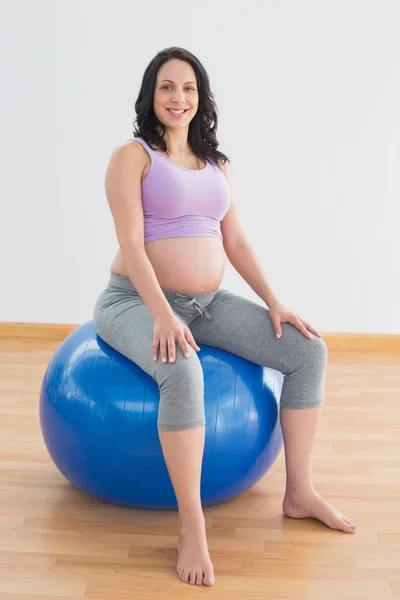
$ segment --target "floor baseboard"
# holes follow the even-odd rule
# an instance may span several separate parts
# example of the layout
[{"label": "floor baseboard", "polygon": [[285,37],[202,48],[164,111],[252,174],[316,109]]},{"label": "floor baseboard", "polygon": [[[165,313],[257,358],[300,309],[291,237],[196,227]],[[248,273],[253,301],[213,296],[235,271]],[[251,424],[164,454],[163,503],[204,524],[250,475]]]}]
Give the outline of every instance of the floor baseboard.
[{"label": "floor baseboard", "polygon": [[[375,352],[400,352],[400,335],[394,334],[371,334],[349,333],[336,333],[328,332],[322,334],[329,351],[351,351],[360,352],[364,351]],[[36,339],[58,341],[62,341],[73,331],[81,325],[65,324],[59,324],[12,322],[0,322],[0,338],[15,338]]]}]

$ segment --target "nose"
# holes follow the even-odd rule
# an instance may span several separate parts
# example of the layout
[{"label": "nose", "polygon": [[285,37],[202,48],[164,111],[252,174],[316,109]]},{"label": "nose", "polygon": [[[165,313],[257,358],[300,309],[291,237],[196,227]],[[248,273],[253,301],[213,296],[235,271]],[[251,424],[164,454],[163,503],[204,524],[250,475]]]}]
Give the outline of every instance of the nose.
[{"label": "nose", "polygon": [[175,102],[179,102],[184,103],[185,101],[185,96],[184,92],[180,92],[178,89],[174,94],[173,97],[173,101]]}]

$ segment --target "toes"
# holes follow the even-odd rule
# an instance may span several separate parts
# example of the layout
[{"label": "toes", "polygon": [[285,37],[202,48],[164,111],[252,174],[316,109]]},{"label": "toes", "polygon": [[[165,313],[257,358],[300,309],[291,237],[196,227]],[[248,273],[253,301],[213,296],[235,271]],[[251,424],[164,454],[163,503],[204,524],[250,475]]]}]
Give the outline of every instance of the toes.
[{"label": "toes", "polygon": [[182,572],[181,576],[181,580],[185,583],[188,583],[189,579],[189,570],[185,569]]},{"label": "toes", "polygon": [[196,584],[196,578],[197,580],[196,572],[194,571],[190,571],[189,576],[189,583],[193,585]]},{"label": "toes", "polygon": [[345,515],[343,515],[343,519],[348,523],[351,525],[355,525],[354,521],[349,517]]},{"label": "toes", "polygon": [[214,576],[212,572],[206,572],[203,579],[203,584],[206,585],[213,585],[214,581]]},{"label": "toes", "polygon": [[202,585],[203,575],[203,574],[202,570],[197,570],[195,574],[195,581],[197,585]]},{"label": "toes", "polygon": [[354,523],[349,517],[343,516],[342,517],[342,521],[345,525],[345,528],[342,530],[349,532],[353,532],[355,531],[355,527]]},{"label": "toes", "polygon": [[203,570],[199,569],[195,571],[191,571],[190,569],[182,569],[178,574],[182,582],[200,586],[204,584],[207,585],[211,585],[215,582],[214,577],[212,572],[206,572],[203,578]]}]

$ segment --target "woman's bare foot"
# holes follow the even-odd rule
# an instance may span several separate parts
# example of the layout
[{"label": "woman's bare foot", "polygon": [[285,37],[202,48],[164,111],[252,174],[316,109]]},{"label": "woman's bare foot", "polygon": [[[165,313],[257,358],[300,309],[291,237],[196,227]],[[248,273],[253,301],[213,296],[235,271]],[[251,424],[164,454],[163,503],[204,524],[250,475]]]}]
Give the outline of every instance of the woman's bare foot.
[{"label": "woman's bare foot", "polygon": [[209,554],[207,541],[204,514],[198,514],[181,524],[180,531],[180,536],[177,542],[178,560],[176,569],[180,578],[184,583],[188,583],[200,585],[213,585],[215,581],[213,567]]},{"label": "woman's bare foot", "polygon": [[331,528],[341,530],[347,533],[354,533],[356,528],[352,519],[340,513],[323,499],[314,489],[309,491],[301,493],[293,494],[286,493],[282,506],[284,514],[289,517],[296,518],[306,518],[313,517],[321,521]]}]

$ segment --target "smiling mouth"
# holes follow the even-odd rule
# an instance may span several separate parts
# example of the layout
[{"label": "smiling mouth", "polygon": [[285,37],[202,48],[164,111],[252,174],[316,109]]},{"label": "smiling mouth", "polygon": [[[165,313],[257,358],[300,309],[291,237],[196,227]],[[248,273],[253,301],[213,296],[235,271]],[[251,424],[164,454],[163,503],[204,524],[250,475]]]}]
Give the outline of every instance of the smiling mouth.
[{"label": "smiling mouth", "polygon": [[172,109],[167,108],[166,110],[172,114],[182,114],[186,113],[189,109],[182,109],[177,111],[179,112],[176,112]]}]

